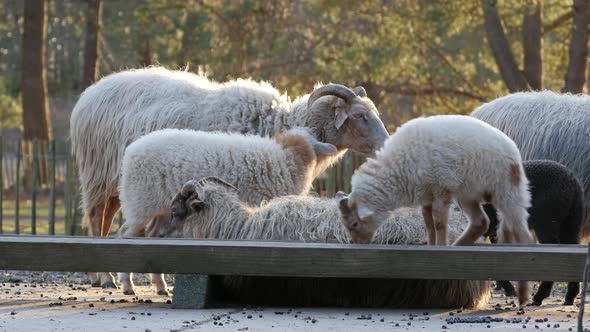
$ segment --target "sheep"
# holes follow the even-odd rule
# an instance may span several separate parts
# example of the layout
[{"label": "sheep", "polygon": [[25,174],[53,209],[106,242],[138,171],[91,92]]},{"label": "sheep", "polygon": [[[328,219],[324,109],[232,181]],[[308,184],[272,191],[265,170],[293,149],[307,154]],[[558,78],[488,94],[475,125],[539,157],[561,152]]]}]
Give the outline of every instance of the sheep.
[{"label": "sheep", "polygon": [[583,94],[576,95],[568,94],[561,94],[549,91],[539,92],[520,92],[501,97],[482,105],[473,111],[471,115],[501,130],[516,143],[521,152],[523,160],[551,160],[561,163],[571,170],[582,183],[584,190],[584,221],[581,227],[580,242],[585,243],[590,239],[590,166],[590,129],[590,96]]},{"label": "sheep", "polygon": [[[236,133],[205,132],[182,129],[165,129],[153,132],[140,138],[128,146],[124,155],[119,190],[123,214],[126,218],[127,229],[121,235],[125,237],[137,237],[143,235],[143,230],[149,221],[169,214],[169,204],[170,200],[187,179],[199,178],[205,176],[222,176],[242,190],[239,197],[250,204],[257,204],[275,197],[287,195],[305,195],[310,189],[318,164],[326,166],[325,160],[338,153],[336,147],[330,144],[320,142],[305,128],[294,128],[282,133],[278,133],[271,139],[253,135],[243,135]],[[119,273],[124,294],[134,294],[133,284],[129,273]],[[158,294],[167,294],[167,288],[162,275],[152,275],[152,282],[156,287]]]},{"label": "sheep", "polygon": [[[321,141],[335,145],[340,153],[331,160],[325,160],[328,164],[341,157],[347,149],[370,155],[381,147],[388,135],[376,108],[362,87],[351,89],[338,84],[318,85],[311,94],[298,98],[292,102],[269,84],[240,79],[222,84],[215,83],[202,76],[184,71],[172,71],[157,66],[141,69],[124,71],[106,76],[88,88],[82,93],[71,114],[70,125],[72,148],[77,162],[82,198],[83,226],[88,228],[92,236],[108,236],[113,218],[121,206],[117,189],[123,156],[126,146],[144,134],[163,128],[180,128],[209,131],[221,131],[268,136],[295,127],[315,128],[317,136]],[[109,273],[89,274],[93,286],[116,287],[113,277]]]},{"label": "sheep", "polygon": [[[578,244],[580,229],[582,224],[584,211],[584,202],[582,185],[573,173],[565,166],[556,162],[547,160],[523,161],[524,170],[530,184],[532,205],[528,211],[529,215],[528,226],[533,231],[540,243],[549,244]],[[489,230],[485,235],[490,237],[492,242],[496,242],[495,233],[498,223],[498,216],[492,204],[484,204],[484,210],[490,220]],[[533,305],[541,305],[543,300],[550,295],[553,283],[549,281],[543,281],[533,299]],[[573,301],[579,292],[579,282],[569,282],[564,305],[573,305]],[[499,281],[498,283],[505,291],[508,296],[516,293],[509,281]]]},{"label": "sheep", "polygon": [[[480,202],[492,202],[505,216],[499,226],[501,239],[505,242],[533,243],[533,239],[526,224],[528,214],[526,209],[530,206],[530,194],[528,190],[528,181],[523,170],[520,154],[514,142],[496,128],[472,117],[456,115],[440,115],[414,119],[400,126],[377,154],[376,158],[371,158],[356,171],[351,180],[352,190],[349,196],[341,199],[339,203],[342,221],[356,243],[368,243],[389,212],[403,206],[421,206],[428,235],[427,244],[447,245],[447,223],[449,207],[452,200],[456,199],[469,221],[469,225],[461,236],[455,241],[453,245],[471,245],[487,231],[489,222],[481,209]],[[527,300],[528,287],[524,281],[519,286],[519,300],[521,305]]]},{"label": "sheep", "polygon": [[[153,236],[244,240],[277,240],[290,241],[351,243],[351,238],[339,220],[338,199],[303,196],[285,196],[273,199],[261,206],[252,206],[240,199],[241,194],[219,179],[206,179],[188,181],[171,202],[171,217],[165,222],[152,221],[145,230]],[[485,281],[439,280],[397,280],[375,279],[319,278],[237,277],[222,277],[223,293],[229,296],[224,300],[256,305],[305,306],[379,306],[402,307],[475,307],[486,302],[490,294],[489,283]],[[388,244],[419,245],[424,244],[425,232],[420,211],[416,209],[402,208],[390,214],[373,239],[374,244]],[[458,238],[466,223],[459,209],[452,209],[450,217],[450,238]]]}]

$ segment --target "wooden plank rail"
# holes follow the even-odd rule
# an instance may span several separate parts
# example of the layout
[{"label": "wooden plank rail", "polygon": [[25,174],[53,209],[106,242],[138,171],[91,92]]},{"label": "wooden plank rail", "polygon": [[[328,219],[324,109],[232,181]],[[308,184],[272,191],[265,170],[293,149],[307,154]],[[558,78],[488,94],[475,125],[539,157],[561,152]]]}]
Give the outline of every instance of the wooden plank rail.
[{"label": "wooden plank rail", "polygon": [[114,271],[181,273],[195,273],[213,275],[290,276],[299,277],[349,277],[486,280],[534,280],[581,281],[585,264],[586,247],[581,245],[484,245],[464,247],[322,244],[318,243],[234,241],[182,239],[136,239],[38,236],[0,236],[0,269],[46,271]]}]

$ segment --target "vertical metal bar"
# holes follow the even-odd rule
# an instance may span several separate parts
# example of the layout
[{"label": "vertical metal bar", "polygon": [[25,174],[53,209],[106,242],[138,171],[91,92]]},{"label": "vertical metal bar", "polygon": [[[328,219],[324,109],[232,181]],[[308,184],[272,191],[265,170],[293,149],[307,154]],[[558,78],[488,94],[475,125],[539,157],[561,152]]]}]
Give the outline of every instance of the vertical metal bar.
[{"label": "vertical metal bar", "polygon": [[31,206],[31,231],[32,235],[36,235],[37,224],[37,220],[36,216],[37,216],[36,210],[37,206],[36,201],[37,203],[37,184],[39,176],[39,144],[37,139],[33,140],[32,166],[33,176],[32,183]]},{"label": "vertical metal bar", "polygon": [[22,143],[20,139],[17,142],[17,161],[16,168],[15,191],[15,234],[20,234],[20,185],[21,177],[20,171],[22,152]]},{"label": "vertical metal bar", "polygon": [[49,155],[50,169],[50,188],[49,211],[49,235],[55,235],[55,198],[56,162],[56,153],[55,140],[52,139],[50,142],[49,151],[50,157]]},{"label": "vertical metal bar", "polygon": [[122,213],[123,212],[119,211],[118,216],[118,224],[120,229],[123,223],[123,218]]},{"label": "vertical metal bar", "polygon": [[79,210],[78,208],[80,200],[80,192],[81,191],[77,190],[74,195],[74,203],[72,207],[72,218],[71,235],[82,235],[78,232],[81,231],[81,227],[79,227]]},{"label": "vertical metal bar", "polygon": [[0,136],[0,234],[4,233],[3,232],[3,191],[4,183],[3,168],[4,164],[3,151],[3,139],[1,133]]},{"label": "vertical metal bar", "polygon": [[72,200],[72,167],[71,156],[69,146],[67,143],[66,154],[66,169],[65,184],[66,182],[65,191],[65,230],[64,228],[65,235],[71,235],[70,230],[71,232],[71,226],[72,216],[71,212]]},{"label": "vertical metal bar", "polygon": [[347,193],[347,194],[350,193],[351,189],[352,164],[352,155],[350,152],[344,155],[343,166],[343,180],[344,182],[343,191]]},{"label": "vertical metal bar", "polygon": [[335,179],[335,167],[333,166],[329,168],[327,176],[327,197],[332,197],[334,196],[335,184],[334,177]]},{"label": "vertical metal bar", "polygon": [[590,267],[590,245],[589,243],[583,274],[583,279],[581,297],[580,306],[578,316],[578,321],[577,332],[584,332],[583,325],[583,319],[585,307],[585,303],[589,271]]}]

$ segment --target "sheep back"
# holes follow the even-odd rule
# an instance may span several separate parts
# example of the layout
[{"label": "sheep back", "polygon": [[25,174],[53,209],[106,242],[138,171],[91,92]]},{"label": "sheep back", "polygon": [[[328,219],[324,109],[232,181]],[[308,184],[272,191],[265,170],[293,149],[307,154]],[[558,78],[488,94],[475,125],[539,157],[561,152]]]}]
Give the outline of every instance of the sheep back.
[{"label": "sheep back", "polygon": [[216,130],[261,135],[269,135],[277,128],[282,128],[282,117],[275,117],[276,111],[288,102],[287,98],[267,83],[260,83],[242,79],[222,84],[212,82],[204,77],[186,71],[171,71],[156,66],[142,69],[124,71],[107,76],[84,91],[73,109],[70,121],[72,148],[78,164],[81,184],[83,205],[85,210],[98,204],[106,198],[115,195],[123,156],[126,146],[144,134],[163,128],[185,128],[210,131]]},{"label": "sheep back", "polygon": [[[312,178],[307,173],[314,169],[301,162],[299,156],[287,150],[273,139],[256,136],[246,136],[238,134],[216,133],[174,129],[165,129],[148,134],[128,146],[123,161],[121,183],[119,189],[123,212],[129,223],[144,223],[162,211],[167,211],[170,201],[186,181],[207,176],[218,176],[237,186],[240,190],[239,198],[250,204],[259,204],[264,200],[279,196],[294,194],[305,194],[310,189]],[[293,174],[300,174],[303,178],[298,178]],[[306,159],[310,164],[314,160]],[[306,168],[304,172],[298,168]],[[297,151],[302,151],[300,146]]]}]

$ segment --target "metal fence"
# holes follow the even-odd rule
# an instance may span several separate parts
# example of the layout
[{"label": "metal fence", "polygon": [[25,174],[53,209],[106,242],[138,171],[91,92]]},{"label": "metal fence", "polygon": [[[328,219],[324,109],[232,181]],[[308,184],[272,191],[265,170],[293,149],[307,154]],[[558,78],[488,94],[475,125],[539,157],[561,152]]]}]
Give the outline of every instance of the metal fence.
[{"label": "metal fence", "polygon": [[[13,140],[3,139],[0,135],[0,234],[82,235],[84,230],[80,227],[82,213],[80,209],[80,193],[75,165],[69,143],[63,141]],[[348,152],[340,162],[329,169],[314,181],[313,191],[323,197],[333,197],[337,191],[350,192],[350,179],[354,170],[364,162],[364,157]],[[120,226],[124,221],[120,213],[115,224]]]}]

